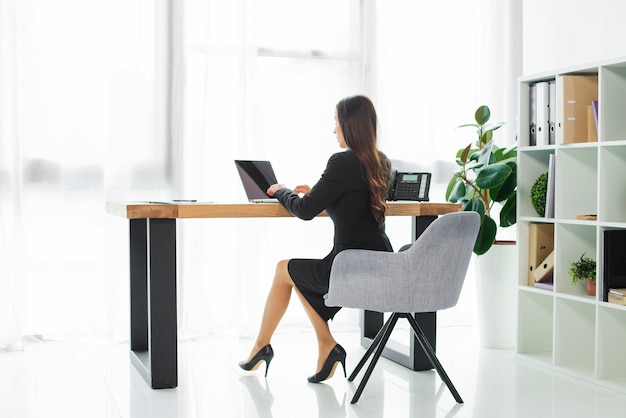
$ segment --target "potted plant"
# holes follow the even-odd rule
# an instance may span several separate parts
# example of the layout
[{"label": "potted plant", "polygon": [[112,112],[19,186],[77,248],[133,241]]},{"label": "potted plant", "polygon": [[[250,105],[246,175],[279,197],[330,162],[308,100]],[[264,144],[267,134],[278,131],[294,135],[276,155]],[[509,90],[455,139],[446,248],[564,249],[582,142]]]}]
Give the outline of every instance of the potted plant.
[{"label": "potted plant", "polygon": [[505,149],[494,145],[493,132],[502,126],[504,122],[489,123],[490,116],[490,108],[484,105],[476,109],[474,117],[476,123],[464,124],[459,127],[472,127],[476,128],[477,139],[458,151],[456,155],[456,161],[459,167],[455,172],[448,185],[446,192],[446,200],[453,203],[461,203],[464,211],[477,211],[481,216],[481,224],[478,236],[474,247],[474,254],[481,255],[488,251],[492,246],[495,240],[498,226],[492,216],[495,203],[501,206],[499,216],[499,226],[508,227],[516,224],[517,160],[517,145]]},{"label": "potted plant", "polygon": [[583,253],[578,260],[571,263],[568,272],[572,280],[572,284],[575,284],[580,281],[586,280],[587,294],[591,296],[596,296],[596,261],[588,257]]},{"label": "potted plant", "polygon": [[531,188],[531,192],[530,196],[532,205],[535,210],[539,216],[544,217],[545,213],[547,194],[548,173],[546,172],[539,176]]}]

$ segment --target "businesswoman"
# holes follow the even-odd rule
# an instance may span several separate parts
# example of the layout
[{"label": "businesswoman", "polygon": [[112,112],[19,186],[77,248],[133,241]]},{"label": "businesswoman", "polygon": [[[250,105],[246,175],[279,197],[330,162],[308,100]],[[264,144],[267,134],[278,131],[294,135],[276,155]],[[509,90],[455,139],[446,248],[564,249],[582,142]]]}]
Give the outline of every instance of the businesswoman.
[{"label": "businesswoman", "polygon": [[271,338],[286,310],[293,290],[298,295],[315,331],[319,348],[316,373],[308,378],[309,382],[318,383],[332,376],[338,362],[342,365],[345,374],[346,351],[333,339],[327,321],[333,318],[340,308],[325,306],[323,297],[328,291],[331,266],[335,255],[345,249],[365,249],[385,251],[393,251],[384,229],[386,202],[390,172],[390,163],[387,157],[377,149],[377,116],[372,102],[364,96],[356,96],[343,99],[337,104],[335,113],[336,125],[334,129],[340,148],[346,149],[331,156],[320,179],[312,188],[306,185],[300,185],[291,190],[280,184],[270,186],[266,194],[276,197],[293,215],[309,221],[325,209],[334,223],[334,241],[332,250],[324,259],[294,259],[280,261],[277,265],[273,282],[268,295],[257,338],[248,358],[238,363],[243,370],[254,370],[264,361],[266,365],[265,376],[274,353],[270,343]]}]

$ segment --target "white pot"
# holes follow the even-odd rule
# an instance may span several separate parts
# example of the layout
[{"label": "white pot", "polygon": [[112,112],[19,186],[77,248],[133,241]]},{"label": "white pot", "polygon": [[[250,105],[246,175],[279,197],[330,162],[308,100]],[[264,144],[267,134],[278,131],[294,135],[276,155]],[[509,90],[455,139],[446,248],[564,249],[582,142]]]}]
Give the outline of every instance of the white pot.
[{"label": "white pot", "polygon": [[475,263],[476,273],[478,324],[481,346],[491,348],[507,349],[515,346],[516,336],[518,265],[518,257],[517,246],[513,240],[494,244],[487,253],[476,257]]}]

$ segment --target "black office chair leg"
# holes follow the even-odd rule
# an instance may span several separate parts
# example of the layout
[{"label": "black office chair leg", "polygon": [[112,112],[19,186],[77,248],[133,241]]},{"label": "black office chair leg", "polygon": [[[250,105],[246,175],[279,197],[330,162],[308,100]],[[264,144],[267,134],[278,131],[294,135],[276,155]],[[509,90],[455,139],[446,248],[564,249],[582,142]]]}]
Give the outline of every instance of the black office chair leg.
[{"label": "black office chair leg", "polygon": [[384,348],[392,332],[399,317],[398,313],[393,313],[389,321],[385,331],[381,338],[381,340],[378,345],[375,353],[355,394],[351,401],[351,404],[355,404],[360,397],[368,380],[371,375],[376,364],[381,355]]},{"label": "black office chair leg", "polygon": [[411,314],[407,314],[406,316],[413,330],[418,341],[422,347],[425,353],[435,368],[440,377],[446,384],[453,395],[454,399],[459,403],[463,403],[463,401],[447,374],[443,368],[420,326]]},{"label": "black office chair leg", "polygon": [[388,327],[391,322],[391,316],[380,329],[373,340],[368,349],[357,365],[356,367],[349,377],[347,381],[353,381],[367,361],[378,345],[382,337],[386,331]]}]

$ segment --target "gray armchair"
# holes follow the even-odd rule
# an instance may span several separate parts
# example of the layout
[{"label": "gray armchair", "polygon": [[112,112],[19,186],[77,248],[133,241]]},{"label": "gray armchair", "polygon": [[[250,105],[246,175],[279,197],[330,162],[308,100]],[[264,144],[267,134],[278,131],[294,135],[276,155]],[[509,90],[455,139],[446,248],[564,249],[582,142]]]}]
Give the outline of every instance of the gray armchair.
[{"label": "gray armchair", "polygon": [[441,216],[432,223],[413,244],[396,253],[365,250],[345,250],[337,255],[332,266],[329,290],[324,303],[328,306],[339,306],[381,312],[392,312],[391,316],[383,326],[367,351],[348,380],[353,380],[375,350],[374,356],[351,402],[357,402],[381,354],[398,319],[407,318],[417,339],[440,377],[444,381],[458,403],[463,402],[439,361],[412,313],[431,312],[451,308],[457,304],[480,225],[480,215],[475,212],[457,212]]}]

